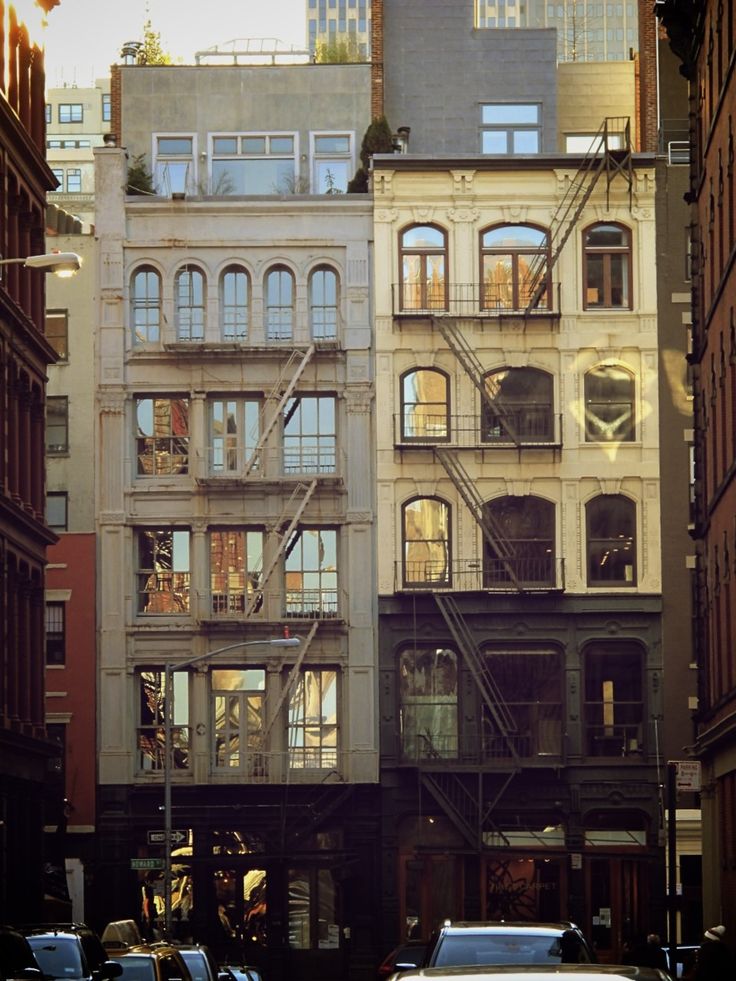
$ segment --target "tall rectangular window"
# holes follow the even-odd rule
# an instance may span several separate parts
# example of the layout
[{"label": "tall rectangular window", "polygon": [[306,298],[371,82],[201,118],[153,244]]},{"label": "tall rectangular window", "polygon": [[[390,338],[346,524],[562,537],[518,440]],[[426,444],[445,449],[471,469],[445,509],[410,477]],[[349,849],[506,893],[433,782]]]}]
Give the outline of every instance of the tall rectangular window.
[{"label": "tall rectangular window", "polygon": [[136,429],[137,475],[158,476],[188,473],[189,439],[189,400],[184,398],[142,398],[135,401]]},{"label": "tall rectangular window", "polygon": [[46,310],[45,323],[45,334],[46,338],[58,356],[59,360],[64,361],[68,360],[68,310],[64,309]]},{"label": "tall rectangular window", "polygon": [[46,452],[51,455],[66,454],[69,449],[69,401],[67,396],[48,396],[46,402]]},{"label": "tall rectangular window", "polygon": [[259,438],[260,422],[260,406],[258,401],[253,399],[212,399],[209,404],[209,473],[216,475],[241,474],[250,460]]},{"label": "tall rectangular window", "polygon": [[482,104],[481,109],[481,153],[486,154],[514,155],[539,154],[541,147],[541,107],[537,104],[524,104],[502,103],[500,104]]},{"label": "tall rectangular window", "polygon": [[111,95],[108,93],[103,93],[101,106],[102,112],[102,121],[107,122],[111,121]]},{"label": "tall rectangular window", "polygon": [[338,613],[337,570],[337,531],[330,529],[303,528],[294,533],[287,546],[285,562],[286,616],[294,617],[323,618],[335,617]]},{"label": "tall rectangular window", "polygon": [[83,123],[83,104],[67,104],[61,103],[58,108],[58,119],[60,124],[73,123]]},{"label": "tall rectangular window", "polygon": [[154,186],[158,194],[169,195],[176,193],[184,193],[193,189],[195,185],[194,137],[190,135],[170,135],[155,136]]},{"label": "tall rectangular window", "polygon": [[299,396],[289,400],[284,411],[284,430],[283,435],[284,473],[334,473],[336,469],[336,443],[335,398],[330,396]]},{"label": "tall rectangular window", "polygon": [[82,190],[82,173],[80,168],[68,168],[66,172],[66,191],[69,193],[80,193]]},{"label": "tall rectangular window", "polygon": [[[145,669],[138,674],[138,707],[137,746],[139,771],[160,771],[164,769],[166,752],[165,741],[166,675],[163,669]],[[171,764],[174,769],[185,770],[190,766],[189,752],[190,738],[189,713],[189,674],[185,671],[174,671],[171,677],[172,686],[171,727]]]},{"label": "tall rectangular window", "polygon": [[189,530],[147,529],[138,531],[137,596],[137,613],[144,615],[178,615],[188,613],[190,608],[190,583]]},{"label": "tall rectangular window", "polygon": [[65,662],[66,634],[65,623],[65,602],[47,602],[45,608],[46,665],[63,666]]},{"label": "tall rectangular window", "polygon": [[216,769],[226,769],[230,772],[243,772],[262,775],[264,764],[262,756],[265,716],[265,671],[261,669],[213,669],[211,673],[213,726],[215,739],[214,752],[214,764]]},{"label": "tall rectangular window", "polygon": [[289,699],[288,720],[288,743],[289,767],[295,769],[336,769],[338,761],[338,728],[337,673],[333,670],[305,670],[301,671]]},{"label": "tall rectangular window", "polygon": [[312,138],[313,172],[313,193],[322,194],[344,193],[351,178],[354,165],[352,147],[352,134],[340,133],[313,133]]},{"label": "tall rectangular window", "polygon": [[224,529],[210,532],[210,567],[211,611],[214,616],[245,612],[260,584],[263,561],[263,532],[256,530]]},{"label": "tall rectangular window", "polygon": [[68,496],[66,492],[48,492],[46,496],[46,520],[48,527],[54,531],[66,531],[68,526]]}]

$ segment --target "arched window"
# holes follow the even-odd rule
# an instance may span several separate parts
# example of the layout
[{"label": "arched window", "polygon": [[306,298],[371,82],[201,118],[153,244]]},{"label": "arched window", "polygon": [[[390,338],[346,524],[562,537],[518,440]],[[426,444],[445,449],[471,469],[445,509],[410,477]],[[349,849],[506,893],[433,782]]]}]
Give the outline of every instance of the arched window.
[{"label": "arched window", "polygon": [[585,700],[584,709],[586,754],[594,756],[609,756],[619,758],[642,752],[644,745],[644,721],[642,652],[637,645],[629,643],[612,643],[602,642],[589,646],[584,652]]},{"label": "arched window", "polygon": [[549,242],[546,230],[532,225],[516,224],[493,227],[481,234],[481,308],[487,310],[525,310],[531,302],[535,309],[545,309],[549,307],[550,290],[549,285]]},{"label": "arched window", "polygon": [[314,340],[335,340],[337,336],[338,304],[338,278],[334,269],[326,267],[319,267],[312,272],[309,281],[309,306],[311,335]]},{"label": "arched window", "polygon": [[416,225],[407,229],[401,234],[400,243],[401,290],[400,309],[405,311],[420,310],[442,310],[447,308],[447,244],[446,233],[438,227],[429,225]]},{"label": "arched window", "polygon": [[586,373],[584,381],[585,415],[585,442],[614,442],[633,441],[635,437],[635,414],[634,409],[635,389],[633,376],[625,369],[618,366],[600,365]]},{"label": "arched window", "polygon": [[449,435],[449,402],[448,379],[443,372],[433,369],[414,369],[404,374],[401,379],[401,440],[413,440],[425,442],[434,442],[447,440]]},{"label": "arched window", "polygon": [[499,540],[498,548],[493,548],[487,540],[484,544],[484,584],[486,588],[505,587],[510,583],[529,585],[545,585],[554,586],[556,582],[555,555],[555,507],[553,503],[534,496],[505,496],[486,503],[483,509]]},{"label": "arched window", "polygon": [[453,650],[436,647],[402,650],[399,659],[399,679],[402,759],[410,760],[457,757],[458,741],[457,690],[457,655]]},{"label": "arched window", "polygon": [[161,281],[159,273],[150,266],[140,266],[132,273],[130,296],[131,324],[135,343],[149,343],[158,342],[160,338],[161,310]]},{"label": "arched window", "polygon": [[220,318],[221,332],[223,340],[240,341],[247,339],[249,324],[249,316],[250,282],[248,272],[239,266],[229,266],[223,272],[220,279]]},{"label": "arched window", "polygon": [[175,279],[175,309],[177,332],[177,338],[181,341],[200,341],[204,339],[205,310],[205,280],[202,271],[195,267],[186,266],[177,272]]},{"label": "arched window", "polygon": [[636,586],[636,508],[634,502],[621,495],[600,495],[590,500],[586,507],[588,586]]},{"label": "arched window", "polygon": [[630,308],[632,304],[631,299],[631,242],[630,231],[625,227],[611,223],[599,223],[588,228],[584,233],[584,308]]},{"label": "arched window", "polygon": [[270,341],[286,341],[292,339],[294,328],[294,315],[295,287],[293,274],[286,267],[278,266],[269,270],[266,276],[266,338]]},{"label": "arched window", "polygon": [[533,368],[522,367],[518,368],[505,368],[487,374],[484,379],[485,388],[494,408],[484,402],[482,409],[482,439],[487,442],[522,443],[550,442],[554,440],[553,377],[546,372]]},{"label": "arched window", "polygon": [[450,508],[443,500],[431,497],[414,498],[404,505],[402,514],[403,520],[404,581],[405,585],[426,586],[449,585],[451,577],[450,519]]}]

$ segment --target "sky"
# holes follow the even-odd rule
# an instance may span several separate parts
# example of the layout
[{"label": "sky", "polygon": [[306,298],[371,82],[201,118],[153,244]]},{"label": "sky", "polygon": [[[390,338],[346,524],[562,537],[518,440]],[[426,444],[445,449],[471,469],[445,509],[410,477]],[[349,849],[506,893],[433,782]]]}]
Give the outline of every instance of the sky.
[{"label": "sky", "polygon": [[275,38],[304,50],[306,46],[306,0],[167,0],[63,0],[48,14],[45,35],[47,87],[61,87],[65,85],[89,86],[98,78],[108,75],[110,64],[120,61],[120,50],[123,42],[142,39],[144,23],[150,18],[153,30],[159,33],[162,48],[170,54],[174,62],[193,63],[194,52],[241,38]]}]

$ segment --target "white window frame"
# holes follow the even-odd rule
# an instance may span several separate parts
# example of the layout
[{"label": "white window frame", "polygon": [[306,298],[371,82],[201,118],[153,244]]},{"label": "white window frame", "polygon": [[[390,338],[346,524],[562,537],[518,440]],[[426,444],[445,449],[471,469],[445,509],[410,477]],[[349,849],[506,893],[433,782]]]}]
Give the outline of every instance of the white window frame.
[{"label": "white window frame", "polygon": [[[181,193],[192,193],[196,191],[198,177],[197,172],[198,146],[196,133],[176,132],[154,132],[152,136],[151,153],[153,182],[156,193],[166,196]],[[192,141],[191,155],[166,153],[159,153],[159,142],[163,139],[179,139]],[[168,169],[170,164],[181,163],[187,162],[188,166],[183,182],[178,180],[172,185],[171,175]]]},{"label": "white window frame", "polygon": [[[538,148],[532,155],[539,155],[542,151],[542,104],[538,102],[493,102],[489,101],[480,103],[480,152],[484,155],[494,155],[489,151],[485,151],[483,147],[484,133],[506,134],[506,150],[501,154],[510,156],[521,155],[530,155],[528,151],[517,152],[514,147],[514,134],[519,133],[536,133],[538,138]],[[487,122],[484,118],[484,111],[487,107],[516,109],[521,108],[537,108],[537,119],[535,123],[525,122],[515,122],[511,120],[507,122]]]},{"label": "white window frame", "polygon": [[[355,173],[356,163],[355,153],[356,149],[355,131],[341,130],[321,130],[309,132],[309,150],[312,193],[317,194],[330,193],[321,190],[318,173],[318,165],[327,161],[346,162],[348,166],[348,175],[345,189],[333,193],[345,193],[347,189],[347,184]],[[349,150],[345,153],[321,153],[317,148],[317,141],[323,137],[333,138],[338,137],[347,137],[349,144]]]},{"label": "white window frame", "polygon": [[[299,168],[300,155],[299,136],[298,131],[279,130],[275,131],[262,130],[252,131],[216,131],[208,134],[208,153],[210,164],[209,176],[210,194],[229,193],[219,191],[213,180],[213,167],[216,161],[229,160],[253,160],[272,159],[291,160],[293,165],[293,181],[296,188],[300,179]],[[290,137],[293,141],[293,150],[291,154],[266,152],[262,154],[243,153],[241,140],[245,138],[265,138],[268,150],[272,138],[283,138]],[[234,153],[215,153],[215,143],[216,139],[236,139],[238,143],[238,150]],[[292,193],[288,190],[283,192],[273,191],[268,193]],[[231,192],[236,196],[238,192]]]}]

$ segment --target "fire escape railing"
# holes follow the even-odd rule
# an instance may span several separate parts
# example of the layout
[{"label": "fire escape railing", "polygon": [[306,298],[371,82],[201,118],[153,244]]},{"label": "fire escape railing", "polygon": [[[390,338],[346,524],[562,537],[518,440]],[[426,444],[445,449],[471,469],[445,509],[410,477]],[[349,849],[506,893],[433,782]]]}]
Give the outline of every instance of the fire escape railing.
[{"label": "fire escape railing", "polygon": [[527,316],[534,310],[547,288],[548,280],[564,246],[577,223],[601,176],[606,174],[606,207],[610,205],[610,186],[616,176],[623,176],[628,185],[630,207],[633,187],[630,122],[629,117],[606,117],[592,141],[589,149],[556,208],[550,223],[549,244],[549,254],[539,253],[531,260],[527,276],[530,287],[530,297],[526,312]]},{"label": "fire escape railing", "polygon": [[520,592],[523,587],[518,578],[515,563],[515,552],[513,546],[506,537],[500,524],[487,508],[474,482],[461,462],[457,453],[444,446],[434,446],[434,454],[440,462],[465,503],[498,561],[510,580]]}]

